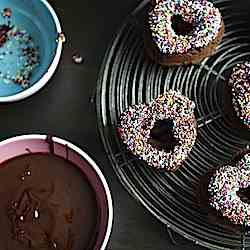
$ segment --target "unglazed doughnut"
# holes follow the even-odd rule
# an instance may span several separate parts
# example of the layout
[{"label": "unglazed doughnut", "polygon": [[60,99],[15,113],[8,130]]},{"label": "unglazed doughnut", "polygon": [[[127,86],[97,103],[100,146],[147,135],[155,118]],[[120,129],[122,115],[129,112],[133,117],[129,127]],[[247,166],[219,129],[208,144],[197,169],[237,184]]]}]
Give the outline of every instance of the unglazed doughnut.
[{"label": "unglazed doughnut", "polygon": [[173,65],[198,63],[203,59],[211,55],[215,52],[217,46],[220,42],[224,33],[224,24],[219,9],[215,8],[212,3],[205,0],[154,0],[148,14],[148,20],[146,21],[145,34],[145,46],[148,53],[151,58],[161,64],[166,65]]},{"label": "unglazed doughnut", "polygon": [[193,146],[197,135],[196,124],[194,113],[195,104],[190,100],[176,91],[170,90],[170,91],[158,97],[148,104],[141,104],[129,107],[126,111],[121,114],[120,118],[120,122],[118,126],[118,133],[123,142],[127,145],[128,150],[141,159],[147,162],[148,165],[158,169],[163,169],[173,171],[177,170],[182,164],[187,157]]},{"label": "unglazed doughnut", "polygon": [[250,225],[250,204],[242,200],[238,193],[240,189],[244,189],[250,186],[250,153],[248,152],[241,157],[235,164],[231,165],[228,164],[221,167],[215,171],[210,180],[208,187],[209,201],[209,205],[218,211],[222,216],[230,221],[234,224],[239,225]]},{"label": "unglazed doughnut", "polygon": [[237,116],[245,127],[249,129],[250,127],[250,63],[248,62],[244,62],[246,63],[239,64],[234,67],[231,76],[229,80],[229,91],[231,91],[232,105],[235,112]]}]

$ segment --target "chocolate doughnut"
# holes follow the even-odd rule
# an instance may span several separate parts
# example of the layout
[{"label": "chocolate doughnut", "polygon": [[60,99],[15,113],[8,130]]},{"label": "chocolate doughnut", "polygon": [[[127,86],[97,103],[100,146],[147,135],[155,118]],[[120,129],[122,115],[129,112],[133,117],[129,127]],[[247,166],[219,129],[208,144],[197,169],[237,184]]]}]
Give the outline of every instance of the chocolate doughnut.
[{"label": "chocolate doughnut", "polygon": [[231,103],[233,110],[230,115],[234,115],[239,121],[241,126],[248,129],[250,128],[250,63],[248,62],[244,62],[246,63],[239,64],[234,67],[227,86],[231,101]]},{"label": "chocolate doughnut", "polygon": [[156,98],[150,104],[141,104],[129,107],[126,111],[121,114],[120,118],[120,122],[118,126],[118,133],[121,139],[127,146],[128,150],[141,159],[147,162],[148,165],[158,169],[163,169],[171,171],[175,171],[182,165],[183,161],[187,158],[189,153],[194,145],[197,133],[196,128],[196,121],[194,113],[195,104],[190,100],[176,91],[170,90],[170,91]]},{"label": "chocolate doughnut", "polygon": [[225,218],[229,220],[232,224],[239,225],[250,225],[250,204],[246,200],[250,197],[245,197],[240,194],[241,190],[247,189],[250,185],[250,151],[244,154],[233,164],[226,164],[216,170],[210,179],[208,187],[209,205],[216,210]]},{"label": "chocolate doughnut", "polygon": [[176,65],[198,63],[203,59],[214,54],[218,45],[222,39],[224,32],[224,24],[219,9],[215,8],[212,3],[205,0],[155,0],[150,7],[145,27],[145,33],[144,37],[147,54],[155,61],[163,65]]}]

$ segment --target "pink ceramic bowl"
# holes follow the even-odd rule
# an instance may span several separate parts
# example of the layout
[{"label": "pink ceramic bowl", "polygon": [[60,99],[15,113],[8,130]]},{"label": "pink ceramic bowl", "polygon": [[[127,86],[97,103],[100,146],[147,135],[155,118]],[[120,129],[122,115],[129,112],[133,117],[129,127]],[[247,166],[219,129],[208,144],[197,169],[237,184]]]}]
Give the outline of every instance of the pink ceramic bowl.
[{"label": "pink ceramic bowl", "polygon": [[103,250],[106,248],[111,232],[113,217],[113,211],[112,200],[110,190],[104,177],[101,171],[94,161],[82,150],[68,141],[55,137],[49,137],[45,135],[22,135],[5,140],[0,143],[0,164],[12,158],[22,155],[33,153],[47,153],[51,152],[51,146],[53,149],[54,154],[68,160],[78,167],[87,178],[93,189],[96,195],[100,213],[100,222],[98,228],[98,234],[96,237],[96,241],[93,250]]}]

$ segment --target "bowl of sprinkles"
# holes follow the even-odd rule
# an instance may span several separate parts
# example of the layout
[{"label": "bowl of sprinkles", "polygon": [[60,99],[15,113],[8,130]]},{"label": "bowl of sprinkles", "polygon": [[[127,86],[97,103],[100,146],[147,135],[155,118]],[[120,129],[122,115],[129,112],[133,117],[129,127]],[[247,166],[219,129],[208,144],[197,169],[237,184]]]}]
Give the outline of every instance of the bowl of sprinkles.
[{"label": "bowl of sprinkles", "polygon": [[23,99],[32,95],[41,89],[50,79],[57,68],[61,55],[64,38],[58,18],[52,7],[44,0],[2,0],[0,3],[0,102],[13,102]]}]

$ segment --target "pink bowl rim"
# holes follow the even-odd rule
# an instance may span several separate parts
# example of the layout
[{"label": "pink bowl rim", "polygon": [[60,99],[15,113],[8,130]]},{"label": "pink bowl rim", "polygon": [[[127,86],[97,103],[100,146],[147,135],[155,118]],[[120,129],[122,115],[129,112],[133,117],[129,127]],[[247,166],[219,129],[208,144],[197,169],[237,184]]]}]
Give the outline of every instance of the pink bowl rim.
[{"label": "pink bowl rim", "polygon": [[[54,136],[52,136],[53,143],[54,142],[60,144],[63,146],[66,146],[80,155],[88,162],[96,173],[98,177],[99,177],[105,191],[106,196],[107,200],[108,210],[108,220],[107,225],[106,234],[101,247],[100,250],[105,250],[107,246],[111,234],[113,223],[113,203],[110,189],[106,180],[102,172],[98,166],[92,158],[85,152],[77,146],[70,142],[64,139]],[[2,146],[18,141],[34,139],[37,140],[46,140],[47,136],[48,135],[36,134],[28,134],[24,135],[20,135],[9,138],[2,141],[0,141],[0,151]]]}]

